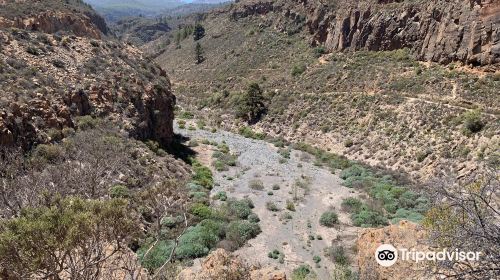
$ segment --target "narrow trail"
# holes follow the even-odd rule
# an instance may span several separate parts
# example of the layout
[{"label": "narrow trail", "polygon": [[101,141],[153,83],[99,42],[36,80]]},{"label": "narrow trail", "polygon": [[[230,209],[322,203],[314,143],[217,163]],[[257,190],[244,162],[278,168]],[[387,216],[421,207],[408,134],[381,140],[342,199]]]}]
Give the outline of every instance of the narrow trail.
[{"label": "narrow trail", "polygon": [[[195,140],[208,140],[227,144],[232,152],[238,155],[238,165],[224,172],[214,172],[215,186],[213,194],[223,190],[231,197],[240,199],[248,197],[255,203],[254,212],[259,216],[262,233],[235,252],[251,263],[282,269],[290,276],[292,270],[302,264],[309,264],[315,271],[320,279],[330,279],[330,274],[335,265],[324,254],[323,249],[333,244],[342,245],[346,248],[351,248],[357,238],[358,228],[351,226],[348,214],[343,212],[340,206],[343,199],[349,197],[356,197],[361,194],[341,185],[341,179],[328,170],[315,166],[311,155],[298,151],[292,151],[289,159],[285,162],[275,146],[264,141],[245,138],[239,135],[223,131],[211,132],[204,130],[194,130],[180,129],[176,125],[176,132]],[[339,215],[340,223],[337,228],[327,228],[320,225],[319,220],[322,213],[333,208]],[[196,149],[199,157],[206,161],[210,158],[210,146],[200,144]],[[283,263],[268,257],[268,252],[276,249],[285,254]],[[250,188],[248,182],[252,180],[261,180],[265,186],[264,190],[255,190]],[[286,200],[293,201],[294,197],[300,198],[295,204],[296,211],[287,211]],[[280,210],[274,213],[266,208],[266,202],[274,202]],[[295,187],[297,181],[308,182],[304,188]],[[321,260],[317,266],[313,260],[313,256],[320,256]],[[293,219],[283,219],[284,213],[289,213]],[[278,185],[280,190],[272,190],[272,185]],[[273,194],[269,195],[270,190]]]}]

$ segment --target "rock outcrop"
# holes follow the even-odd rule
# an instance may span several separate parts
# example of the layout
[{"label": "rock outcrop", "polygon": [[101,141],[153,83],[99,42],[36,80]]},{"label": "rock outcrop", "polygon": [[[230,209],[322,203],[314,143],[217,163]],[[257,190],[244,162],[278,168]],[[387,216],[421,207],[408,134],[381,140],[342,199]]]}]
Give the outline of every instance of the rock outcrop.
[{"label": "rock outcrop", "polygon": [[357,261],[361,279],[432,279],[432,275],[430,269],[429,264],[424,262],[417,264],[413,262],[398,260],[395,264],[389,267],[384,267],[378,264],[375,259],[375,253],[378,247],[383,244],[390,244],[397,248],[404,248],[410,250],[412,249],[424,251],[430,247],[426,244],[427,234],[421,225],[406,221],[402,221],[398,224],[392,225],[378,229],[369,228],[365,229],[361,232],[357,241],[358,256]]},{"label": "rock outcrop", "polygon": [[68,32],[77,36],[87,37],[95,39],[99,39],[108,34],[109,30],[103,18],[100,16],[88,6],[86,6],[81,3],[76,3],[52,0],[46,1],[41,1],[7,0],[0,3],[0,28],[16,28],[47,33]]},{"label": "rock outcrop", "polygon": [[280,27],[284,18],[295,24],[302,21],[311,35],[311,45],[323,45],[328,51],[356,51],[361,50],[382,51],[406,48],[411,49],[414,55],[420,60],[437,62],[446,64],[454,61],[476,66],[493,65],[497,66],[500,62],[500,0],[406,1],[385,0],[371,1],[367,0],[355,1],[343,0],[326,4],[322,1],[296,0],[294,1],[245,1],[234,7],[230,15],[235,20],[242,17],[263,15],[273,12],[279,15],[275,21],[276,26]]},{"label": "rock outcrop", "polygon": [[16,145],[28,149],[34,145],[55,140],[60,133],[77,125],[77,117],[90,116],[106,119],[138,139],[153,139],[164,145],[168,145],[173,138],[173,110],[175,103],[175,97],[171,92],[169,79],[164,71],[156,65],[145,60],[139,50],[129,45],[108,41],[92,40],[86,37],[60,36],[16,29],[0,30],[0,108],[0,145]]},{"label": "rock outcrop", "polygon": [[223,249],[217,249],[201,261],[201,266],[197,267],[196,266],[184,270],[177,276],[176,280],[217,280],[221,279],[228,280],[239,280],[243,279],[256,280],[286,280],[287,278],[285,273],[281,271],[277,271],[270,268],[261,268],[248,266],[246,263],[239,258],[232,255]]}]

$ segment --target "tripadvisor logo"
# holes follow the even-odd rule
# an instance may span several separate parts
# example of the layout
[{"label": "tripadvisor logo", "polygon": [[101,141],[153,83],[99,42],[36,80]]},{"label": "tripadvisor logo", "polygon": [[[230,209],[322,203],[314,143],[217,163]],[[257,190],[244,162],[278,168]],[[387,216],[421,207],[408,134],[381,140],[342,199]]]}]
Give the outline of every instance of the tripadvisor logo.
[{"label": "tripadvisor logo", "polygon": [[389,267],[393,265],[397,262],[398,258],[402,261],[409,261],[417,263],[423,261],[443,261],[447,260],[452,261],[478,261],[482,252],[467,252],[458,250],[458,249],[451,251],[444,249],[440,251],[418,251],[414,249],[409,250],[405,248],[400,248],[396,249],[393,245],[388,244],[384,244],[379,246],[375,252],[375,258],[378,264],[385,267]]}]

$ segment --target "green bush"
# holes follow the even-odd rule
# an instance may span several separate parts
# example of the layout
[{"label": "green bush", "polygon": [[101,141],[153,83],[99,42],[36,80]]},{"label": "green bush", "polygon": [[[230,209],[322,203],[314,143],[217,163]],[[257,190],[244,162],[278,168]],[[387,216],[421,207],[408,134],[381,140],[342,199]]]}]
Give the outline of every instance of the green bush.
[{"label": "green bush", "polygon": [[274,250],[269,252],[268,255],[268,257],[274,259],[278,259],[282,253],[279,250],[275,249]]},{"label": "green bush", "polygon": [[463,123],[466,135],[471,134],[481,131],[484,126],[484,124],[481,118],[481,112],[477,110],[472,110],[474,111],[469,111],[464,114],[463,117]]},{"label": "green bush", "polygon": [[206,219],[211,218],[213,213],[211,208],[208,206],[204,204],[200,203],[196,203],[192,205],[190,209],[190,213],[202,219]]},{"label": "green bush", "polygon": [[313,255],[313,260],[316,264],[317,263],[321,262],[321,257],[316,255],[314,257]]},{"label": "green bush", "polygon": [[227,195],[225,191],[220,191],[214,195],[214,199],[217,200],[226,201],[227,199]]},{"label": "green bush", "polygon": [[351,213],[360,211],[363,204],[359,199],[350,197],[351,198],[348,198],[344,199],[341,205],[344,210]]},{"label": "green bush", "polygon": [[184,259],[201,257],[207,255],[211,249],[215,247],[215,246],[219,240],[218,231],[217,233],[218,228],[214,228],[201,223],[196,226],[189,228],[181,237],[179,240],[179,245],[176,251],[176,257],[180,259]]},{"label": "green bush", "polygon": [[213,185],[213,175],[211,171],[208,167],[204,166],[198,162],[194,162],[193,165],[193,169],[195,173],[193,177],[193,182],[204,187],[208,189],[212,189]]},{"label": "green bush", "polygon": [[391,223],[395,224],[402,220],[410,220],[410,221],[418,223],[422,221],[424,217],[423,215],[417,212],[406,209],[400,208],[402,209],[398,209],[391,220]]},{"label": "green bush", "polygon": [[77,117],[76,120],[77,128],[81,130],[86,130],[96,128],[99,124],[99,119],[95,118],[94,118],[91,116],[88,115],[86,116]]},{"label": "green bush", "polygon": [[296,64],[298,65],[294,65],[291,72],[292,76],[298,76],[302,74],[306,71],[307,68],[306,65],[302,64]]},{"label": "green bush", "polygon": [[312,269],[309,265],[300,265],[300,266],[293,270],[292,273],[292,277],[291,275],[292,280],[304,280],[312,278],[314,278],[315,274]]},{"label": "green bush", "polygon": [[174,245],[173,241],[169,240],[160,240],[149,252],[145,257],[145,254],[152,245],[153,242],[146,243],[139,249],[137,253],[139,261],[140,261],[142,266],[148,270],[153,271],[162,266],[166,261],[170,255]]},{"label": "green bush", "polygon": [[259,140],[263,140],[265,138],[265,134],[259,133],[254,132],[250,127],[241,127],[238,132],[239,132],[239,134],[247,138],[255,139]]},{"label": "green bush", "polygon": [[228,226],[226,231],[226,235],[227,239],[236,243],[241,247],[246,241],[255,237],[261,232],[261,230],[258,224],[247,221],[234,221],[230,222]]},{"label": "green bush", "polygon": [[382,213],[369,209],[364,209],[359,212],[352,215],[351,218],[355,226],[366,227],[375,227],[384,226],[388,225],[387,219]]},{"label": "green bush", "polygon": [[131,196],[130,191],[126,186],[120,185],[116,185],[112,187],[111,187],[109,191],[109,194],[111,198],[130,198]]},{"label": "green bush", "polygon": [[230,211],[230,213],[240,219],[247,219],[250,214],[252,214],[251,206],[248,201],[249,200],[231,200],[227,202],[227,205]]},{"label": "green bush", "polygon": [[317,58],[321,57],[322,55],[326,53],[326,49],[323,47],[322,46],[314,48],[314,56]]},{"label": "green bush", "polygon": [[338,223],[338,216],[335,212],[331,211],[325,211],[321,216],[319,221],[322,226],[328,227],[332,227],[336,224]]},{"label": "green bush", "polygon": [[260,218],[255,214],[253,213],[249,215],[247,219],[248,219],[249,222],[254,223],[258,223],[260,222]]}]

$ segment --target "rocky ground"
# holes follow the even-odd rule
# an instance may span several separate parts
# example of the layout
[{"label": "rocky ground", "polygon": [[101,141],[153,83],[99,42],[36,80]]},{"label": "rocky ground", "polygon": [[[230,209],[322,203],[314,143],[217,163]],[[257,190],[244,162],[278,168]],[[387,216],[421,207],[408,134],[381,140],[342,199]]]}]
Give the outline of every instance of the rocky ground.
[{"label": "rocky ground", "polygon": [[[360,196],[360,194],[341,185],[341,178],[327,170],[314,165],[311,156],[299,151],[292,151],[289,159],[285,162],[283,156],[278,153],[279,149],[264,141],[251,139],[225,131],[210,132],[206,130],[179,129],[176,125],[177,132],[199,142],[214,141],[218,143],[226,142],[232,152],[238,155],[238,165],[223,172],[214,172],[216,186],[212,191],[213,195],[224,190],[229,197],[242,198],[248,197],[255,203],[254,212],[259,215],[262,233],[256,238],[249,241],[247,245],[235,252],[250,263],[284,270],[288,273],[301,264],[306,263],[314,267],[319,279],[328,279],[334,264],[324,254],[323,249],[331,245],[343,245],[349,252],[356,240],[358,229],[350,225],[348,214],[339,209],[343,198]],[[339,214],[340,224],[334,228],[329,228],[319,225],[319,219],[322,213],[332,209]],[[193,148],[198,152],[198,157],[206,164],[211,160],[212,146],[201,144]],[[284,254],[283,262],[268,257],[268,253],[276,249]],[[260,180],[264,186],[264,190],[256,190],[249,187],[251,180]],[[293,201],[295,195],[298,198],[295,211],[287,211],[286,200]],[[268,202],[274,202],[279,210],[274,212],[265,208]],[[321,260],[317,266],[313,260],[313,256],[320,256]],[[272,185],[278,185],[280,190],[272,190]],[[283,216],[289,213],[292,218],[288,219]],[[300,186],[296,188],[298,181]]]}]

